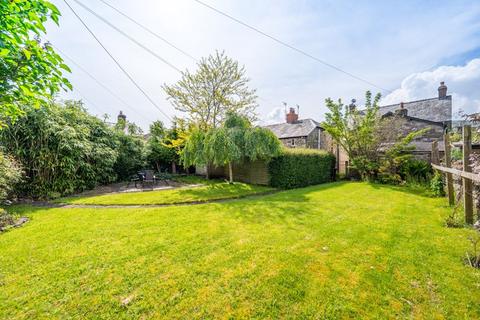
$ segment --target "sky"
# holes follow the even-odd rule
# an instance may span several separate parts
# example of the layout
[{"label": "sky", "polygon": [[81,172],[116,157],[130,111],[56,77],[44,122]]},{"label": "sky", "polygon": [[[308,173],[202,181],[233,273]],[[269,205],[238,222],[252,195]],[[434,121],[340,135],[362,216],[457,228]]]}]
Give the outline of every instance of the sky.
[{"label": "sky", "polygon": [[[197,60],[219,50],[244,65],[252,88],[257,89],[258,116],[260,125],[285,121],[283,101],[293,107],[299,106],[300,118],[312,118],[320,122],[325,116],[325,98],[340,99],[347,103],[354,97],[361,106],[366,90],[383,93],[382,104],[388,104],[435,97],[440,80],[445,82],[453,99],[454,114],[461,110],[467,113],[480,112],[480,1],[426,1],[258,0],[201,0],[206,3],[284,42],[355,76],[349,76],[301,54],[247,28],[191,0],[104,0],[143,24]],[[50,22],[45,39],[57,47],[73,72],[67,75],[74,87],[73,91],[60,94],[61,99],[82,99],[90,113],[97,115],[109,114],[111,119],[115,119],[120,110],[146,131],[153,120],[160,120],[169,125],[169,119],[149,102],[119,69],[72,13],[62,0],[51,0],[61,11],[60,27]],[[102,42],[169,118],[183,115],[172,107],[161,86],[174,83],[180,79],[180,73],[175,69],[195,71],[197,62],[146,32],[98,0],[78,0],[147,47],[174,67],[159,60],[95,17],[72,0],[67,0]],[[89,77],[82,68],[101,82],[110,92]]]}]

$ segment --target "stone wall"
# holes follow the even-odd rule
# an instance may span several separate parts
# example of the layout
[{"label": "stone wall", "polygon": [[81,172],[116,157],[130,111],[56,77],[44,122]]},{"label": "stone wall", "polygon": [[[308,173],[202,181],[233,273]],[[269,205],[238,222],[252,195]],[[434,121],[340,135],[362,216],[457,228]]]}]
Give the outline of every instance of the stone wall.
[{"label": "stone wall", "polygon": [[293,138],[288,138],[280,139],[280,140],[285,147],[290,148],[306,148],[307,143],[306,138],[307,137],[297,137]]},{"label": "stone wall", "polygon": [[[299,137],[285,138],[279,139],[285,147],[292,148],[304,148],[319,149],[328,150],[324,146],[328,145],[327,139],[327,135],[324,131],[319,128],[315,128],[308,136]],[[319,145],[319,139],[320,141],[320,148]]]}]

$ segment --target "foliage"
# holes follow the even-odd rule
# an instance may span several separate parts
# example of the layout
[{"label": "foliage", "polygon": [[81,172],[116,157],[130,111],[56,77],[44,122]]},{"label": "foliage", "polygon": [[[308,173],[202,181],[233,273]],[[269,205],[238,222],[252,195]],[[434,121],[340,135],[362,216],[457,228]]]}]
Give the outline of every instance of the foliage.
[{"label": "foliage", "polygon": [[233,182],[233,163],[240,163],[246,160],[255,160],[259,159],[268,160],[281,153],[281,145],[278,139],[268,129],[259,127],[253,128],[247,117],[237,114],[229,112],[223,125],[218,128],[212,128],[205,132],[198,128],[193,130],[186,144],[181,156],[182,160],[185,165],[208,165],[223,166],[228,165],[230,182]]},{"label": "foliage", "polygon": [[56,7],[50,2],[45,0],[5,0],[0,2],[0,127],[5,126],[9,121],[13,122],[22,114],[25,106],[37,107],[44,105],[58,93],[61,88],[71,88],[70,82],[62,76],[62,70],[70,72],[68,67],[48,43],[41,44],[40,36],[45,33],[45,24],[50,20],[58,24],[60,13]]},{"label": "foliage", "polygon": [[423,181],[428,181],[431,177],[433,173],[433,170],[429,162],[412,158],[402,163],[399,169],[400,174],[403,180],[408,181],[414,180]]},{"label": "foliage", "polygon": [[255,119],[254,111],[256,107],[256,99],[255,90],[248,88],[249,79],[245,75],[245,68],[240,66],[237,62],[226,56],[224,52],[217,52],[206,58],[202,58],[198,65],[198,70],[194,73],[190,73],[188,70],[182,73],[182,79],[175,84],[170,86],[166,85],[163,87],[174,107],[178,110],[187,113],[188,120],[203,130],[220,126],[226,118],[228,112],[232,112],[247,116],[250,121]]},{"label": "foliage", "polygon": [[472,235],[468,237],[468,239],[472,246],[472,250],[470,254],[467,253],[467,261],[469,265],[475,268],[480,268],[480,233],[476,231],[475,235]]},{"label": "foliage", "polygon": [[270,184],[272,187],[286,189],[304,187],[310,185],[323,183],[332,181],[335,163],[335,157],[329,153],[311,149],[298,149],[284,149],[281,155],[274,158],[269,162],[268,167],[270,178]]},{"label": "foliage", "polygon": [[133,175],[135,174],[144,167],[144,141],[142,137],[133,134],[125,133],[122,131],[117,131],[115,134],[115,150],[117,154],[116,160],[113,167],[117,179],[122,181],[127,180]]},{"label": "foliage", "polygon": [[435,172],[435,173],[431,180],[430,185],[430,189],[433,195],[439,197],[443,197],[445,194],[444,190],[444,186],[445,186],[442,174],[438,172]]},{"label": "foliage", "polygon": [[326,101],[326,105],[329,110],[325,115],[325,120],[322,126],[337,144],[345,150],[352,164],[359,172],[363,178],[368,179],[378,170],[377,161],[379,157],[379,150],[381,142],[378,134],[380,121],[378,114],[378,105],[381,95],[377,94],[372,101],[371,93],[367,91],[365,97],[365,110],[361,113],[353,104],[348,106],[344,105],[340,99],[336,102],[327,97]]},{"label": "foliage", "polygon": [[426,133],[431,128],[424,128],[424,129],[413,131],[409,133],[385,151],[384,156],[378,159],[379,166],[378,169],[378,180],[383,183],[388,183],[397,184],[405,181],[406,177],[402,175],[402,170],[408,163],[412,163],[413,157],[411,153],[416,147],[410,145],[414,139]]},{"label": "foliage", "polygon": [[14,219],[12,215],[10,214],[5,210],[1,208],[0,209],[0,232],[7,228],[9,226],[13,224],[14,224]]},{"label": "foliage", "polygon": [[25,109],[26,115],[0,132],[0,141],[7,151],[22,163],[26,177],[17,190],[26,196],[37,197],[53,197],[92,188],[97,185],[116,181],[118,177],[123,178],[138,168],[142,151],[142,145],[140,139],[108,127],[104,122],[88,114],[80,101],[67,101],[62,104],[52,104],[44,108],[38,109],[31,107]]},{"label": "foliage", "polygon": [[329,111],[326,115],[326,120],[322,125],[335,141],[348,155],[351,165],[359,173],[363,180],[368,180],[396,184],[403,182],[406,177],[401,172],[403,165],[412,158],[411,153],[415,148],[410,143],[431,129],[416,130],[405,135],[402,128],[406,120],[397,114],[388,114],[381,117],[378,114],[380,94],[376,95],[372,102],[371,92],[367,91],[365,109],[360,112],[353,103],[347,106],[343,104],[341,100],[334,102],[330,99],[325,99]]},{"label": "foliage", "polygon": [[206,136],[204,131],[197,128],[193,128],[190,133],[183,149],[180,155],[182,163],[186,166],[190,166],[194,165],[199,166],[207,165],[208,161],[206,154],[205,139]]},{"label": "foliage", "polygon": [[[154,208],[62,208],[14,207],[15,214],[32,218],[27,227],[0,235],[0,263],[1,269],[0,318],[5,319],[190,319],[219,318],[242,319],[394,319],[403,318],[478,319],[480,295],[478,284],[479,270],[463,266],[461,258],[469,248],[465,238],[473,232],[468,229],[447,229],[440,223],[448,211],[444,199],[424,197],[399,187],[361,183],[330,183],[253,198],[211,204]],[[120,304],[126,297],[130,302],[126,305]]]},{"label": "foliage", "polygon": [[12,157],[0,152],[0,202],[8,198],[14,190],[15,185],[20,182],[23,174],[20,164]]},{"label": "foliage", "polygon": [[150,135],[146,145],[146,160],[148,164],[159,172],[167,166],[175,166],[175,164],[179,162],[179,157],[178,153],[183,147],[181,142],[179,142],[179,134],[181,129],[179,129],[175,122],[171,129],[166,129],[161,121],[155,121],[150,127]]}]

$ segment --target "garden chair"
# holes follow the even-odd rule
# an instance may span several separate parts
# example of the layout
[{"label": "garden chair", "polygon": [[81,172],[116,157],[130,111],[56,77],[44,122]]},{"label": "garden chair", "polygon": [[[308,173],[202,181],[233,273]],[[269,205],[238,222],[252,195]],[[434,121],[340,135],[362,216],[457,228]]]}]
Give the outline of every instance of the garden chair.
[{"label": "garden chair", "polygon": [[127,188],[131,185],[129,184],[133,182],[135,186],[135,188],[137,188],[137,184],[138,182],[142,182],[144,177],[144,172],[136,172],[138,173],[132,176],[131,177],[127,184]]},{"label": "garden chair", "polygon": [[154,184],[156,183],[156,178],[153,170],[145,170],[142,182],[142,188],[144,187],[144,183],[147,182],[147,183],[151,183],[152,189],[154,188]]}]

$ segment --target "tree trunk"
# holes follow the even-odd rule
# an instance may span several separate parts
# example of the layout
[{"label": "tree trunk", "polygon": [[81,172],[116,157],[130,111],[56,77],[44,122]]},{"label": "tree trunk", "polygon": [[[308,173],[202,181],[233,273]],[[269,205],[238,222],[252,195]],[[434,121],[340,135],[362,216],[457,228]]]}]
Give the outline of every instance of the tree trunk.
[{"label": "tree trunk", "polygon": [[210,177],[209,170],[210,172],[209,167],[209,166],[207,163],[206,168],[206,178],[208,181]]},{"label": "tree trunk", "polygon": [[176,163],[174,162],[172,162],[171,166],[172,170],[172,174],[176,174]]},{"label": "tree trunk", "polygon": [[232,163],[230,162],[228,163],[229,171],[229,182],[232,183],[233,183],[233,174]]}]

